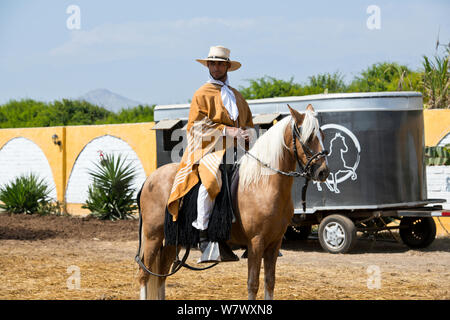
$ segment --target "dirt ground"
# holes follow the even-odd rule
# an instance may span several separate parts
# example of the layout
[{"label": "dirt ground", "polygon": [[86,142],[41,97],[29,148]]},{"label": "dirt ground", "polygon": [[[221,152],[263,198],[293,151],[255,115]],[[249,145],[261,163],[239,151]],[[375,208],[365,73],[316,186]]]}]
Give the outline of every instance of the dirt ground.
[{"label": "dirt ground", "polygon": [[[136,278],[138,268],[134,260],[138,244],[138,222],[134,220],[111,222],[85,218],[29,215],[12,215],[0,213],[0,299],[138,299],[139,288]],[[351,254],[334,255],[323,252],[317,240],[284,243],[281,251],[283,256],[278,259],[275,298],[288,300],[309,299],[450,299],[450,237],[440,237],[426,250],[411,250],[402,244],[396,242],[360,240]],[[207,271],[197,272],[183,269],[167,280],[166,299],[247,299],[247,263],[244,258],[237,262],[221,264]],[[191,254],[189,262],[193,264],[200,255],[196,249]],[[263,298],[263,272],[261,272],[259,298]],[[236,254],[241,255],[244,250],[238,250]]]}]

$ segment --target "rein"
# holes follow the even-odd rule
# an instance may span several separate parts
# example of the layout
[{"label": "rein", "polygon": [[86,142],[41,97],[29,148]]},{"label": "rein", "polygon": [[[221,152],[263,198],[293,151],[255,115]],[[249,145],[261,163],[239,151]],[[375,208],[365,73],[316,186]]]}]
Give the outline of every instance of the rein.
[{"label": "rein", "polygon": [[[190,245],[186,246],[184,255],[181,260],[179,258],[178,245],[176,245],[176,257],[173,263],[172,269],[171,269],[170,273],[165,274],[161,274],[155,273],[149,270],[145,265],[142,260],[140,256],[142,237],[142,215],[139,209],[139,243],[137,253],[136,252],[135,260],[142,269],[149,274],[158,277],[167,277],[172,275],[179,271],[183,267],[195,271],[201,271],[206,270],[213,267],[217,265],[218,263],[213,264],[203,268],[197,268],[189,265],[186,262],[190,252]],[[177,236],[176,243],[178,243],[178,223],[177,226]]]}]

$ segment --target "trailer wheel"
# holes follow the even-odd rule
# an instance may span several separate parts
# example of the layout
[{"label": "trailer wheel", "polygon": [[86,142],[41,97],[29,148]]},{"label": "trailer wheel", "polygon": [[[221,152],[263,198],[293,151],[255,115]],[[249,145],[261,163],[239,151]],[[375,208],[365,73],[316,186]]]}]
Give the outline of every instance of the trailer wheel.
[{"label": "trailer wheel", "polygon": [[415,249],[423,248],[427,247],[434,241],[436,234],[436,225],[432,217],[405,217],[401,219],[399,232],[402,240],[408,247]]},{"label": "trailer wheel", "polygon": [[288,227],[284,236],[288,240],[294,240],[292,241],[301,240],[307,240],[309,236],[311,233],[312,226],[310,225],[308,226],[301,226],[297,227],[293,226],[288,226]]},{"label": "trailer wheel", "polygon": [[319,241],[323,249],[328,252],[333,253],[345,253],[351,250],[354,245],[356,241],[356,228],[352,220],[347,217],[340,215],[335,214],[325,217],[321,222],[319,226],[318,237],[319,235]]}]

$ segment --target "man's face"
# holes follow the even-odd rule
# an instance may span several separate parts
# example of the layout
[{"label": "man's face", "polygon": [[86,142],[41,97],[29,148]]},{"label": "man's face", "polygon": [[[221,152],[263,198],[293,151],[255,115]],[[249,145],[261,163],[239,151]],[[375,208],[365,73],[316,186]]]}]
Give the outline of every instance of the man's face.
[{"label": "man's face", "polygon": [[225,80],[227,76],[227,72],[230,65],[231,64],[227,61],[208,61],[208,66],[210,74],[215,80],[223,81]]}]

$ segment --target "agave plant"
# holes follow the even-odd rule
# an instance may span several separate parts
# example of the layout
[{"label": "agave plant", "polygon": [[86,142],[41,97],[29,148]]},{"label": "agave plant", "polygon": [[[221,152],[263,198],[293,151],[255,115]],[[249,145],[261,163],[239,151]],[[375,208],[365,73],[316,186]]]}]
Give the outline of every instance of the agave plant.
[{"label": "agave plant", "polygon": [[43,213],[42,208],[49,206],[51,201],[49,195],[51,191],[50,187],[44,179],[40,179],[37,175],[32,173],[28,174],[25,174],[15,178],[12,182],[0,187],[0,200],[3,204],[0,203],[0,207],[10,213],[23,213],[30,214],[40,212],[38,213]]},{"label": "agave plant", "polygon": [[426,147],[425,150],[425,158],[426,164],[427,166],[440,165],[450,165],[450,145],[445,145],[447,146],[440,146]]},{"label": "agave plant", "polygon": [[118,156],[105,154],[101,154],[101,162],[94,162],[95,169],[88,172],[93,179],[93,183],[88,189],[88,198],[86,202],[82,207],[90,210],[92,215],[100,219],[107,219],[112,220],[125,219],[131,216],[137,208],[133,195],[134,191],[132,183],[136,175],[135,170],[130,163],[126,164],[124,159],[119,155]]}]

